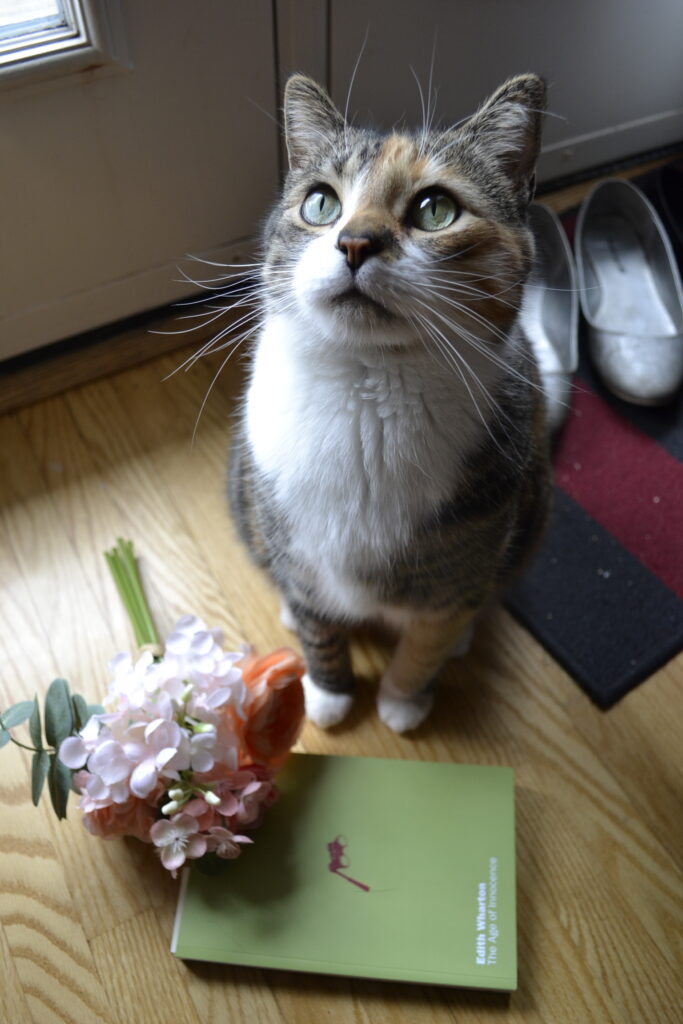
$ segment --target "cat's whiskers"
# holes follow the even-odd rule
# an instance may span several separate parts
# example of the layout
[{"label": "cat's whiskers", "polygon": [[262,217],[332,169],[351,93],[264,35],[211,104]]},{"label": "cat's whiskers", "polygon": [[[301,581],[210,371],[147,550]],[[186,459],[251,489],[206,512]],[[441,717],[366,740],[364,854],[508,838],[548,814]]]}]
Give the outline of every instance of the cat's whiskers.
[{"label": "cat's whiskers", "polygon": [[[535,386],[533,382],[529,381],[505,360],[499,357],[483,339],[474,334],[462,325],[446,317],[422,301],[418,300],[434,315],[438,317],[444,325],[448,329],[477,352],[505,373],[510,373],[531,386]],[[430,320],[430,325],[437,331],[442,341],[448,348],[461,362],[476,381],[492,413],[503,421],[509,421],[509,418],[491,396],[484,384],[475,372],[461,351],[453,344],[453,340],[448,336]]]},{"label": "cat's whiskers", "polygon": [[466,375],[467,372],[478,386],[481,396],[488,406],[492,416],[507,419],[479,377],[459,350],[453,345],[451,341],[434,323],[420,313],[415,313],[447,364],[457,372],[465,387],[478,417],[495,446],[506,458],[510,457],[493,433],[486,416],[482,411]]},{"label": "cat's whiskers", "polygon": [[368,22],[363,41],[354,66],[348,87],[343,116],[344,128],[344,141],[347,152],[349,148],[348,135],[348,114],[352,91],[357,72],[368,41],[370,26]]},{"label": "cat's whiskers", "polygon": [[[449,301],[448,295],[458,295],[471,301],[480,301],[495,300],[499,304],[511,309],[517,310],[519,304],[500,297],[510,290],[510,287],[498,292],[491,292],[481,288],[477,288],[472,282],[465,282],[451,283],[439,280],[435,281],[430,276],[424,279],[424,286],[434,295],[444,296],[444,301]],[[490,281],[490,277],[480,279]]]},{"label": "cat's whiskers", "polygon": [[[508,335],[496,325],[478,312],[471,309],[465,304],[456,300],[442,296],[439,301],[449,306],[458,313],[463,315],[473,320],[489,334],[503,343],[507,341]],[[448,317],[444,317],[444,315],[437,310],[433,311],[448,323]]]},{"label": "cat's whiskers", "polygon": [[[451,320],[445,315],[434,310],[435,314],[448,326],[459,334],[462,340],[495,365],[532,389],[542,394],[544,390],[542,385],[527,377],[516,368],[503,358],[480,337],[467,329],[463,325]],[[468,312],[464,306],[459,312]],[[529,356],[529,360],[533,361],[533,356]],[[506,335],[503,340],[508,340]],[[483,318],[485,323],[489,322]]]}]

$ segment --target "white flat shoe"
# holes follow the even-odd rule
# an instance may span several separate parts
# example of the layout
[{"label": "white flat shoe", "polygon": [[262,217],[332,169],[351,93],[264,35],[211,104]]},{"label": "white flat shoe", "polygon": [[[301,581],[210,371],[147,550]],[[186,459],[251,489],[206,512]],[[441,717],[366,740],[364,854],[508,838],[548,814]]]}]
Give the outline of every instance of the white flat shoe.
[{"label": "white flat shoe", "polygon": [[683,381],[683,290],[670,239],[656,211],[640,189],[624,179],[608,179],[595,187],[582,204],[577,222],[575,246],[581,307],[588,326],[588,345],[594,364],[607,387],[622,400],[642,405],[661,405],[673,398]]},{"label": "white flat shoe", "polygon": [[533,271],[526,285],[521,313],[521,324],[532,346],[538,362],[544,389],[550,430],[557,431],[567,415],[570,403],[571,378],[578,366],[578,321],[579,317],[577,285],[573,255],[566,235],[557,215],[545,205],[533,203],[529,208],[530,222],[536,245],[536,254]]}]

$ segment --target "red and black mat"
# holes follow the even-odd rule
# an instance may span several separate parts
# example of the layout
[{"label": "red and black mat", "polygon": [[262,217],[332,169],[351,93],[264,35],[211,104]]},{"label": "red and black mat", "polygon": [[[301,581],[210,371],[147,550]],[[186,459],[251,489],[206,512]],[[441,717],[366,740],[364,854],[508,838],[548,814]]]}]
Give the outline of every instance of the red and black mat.
[{"label": "red and black mat", "polygon": [[683,648],[683,398],[665,409],[636,408],[611,397],[599,383],[586,363],[577,377],[571,410],[555,452],[555,506],[549,534],[534,562],[506,601],[508,607],[600,706],[609,707]]},{"label": "red and black mat", "polygon": [[[664,408],[642,408],[620,401],[604,388],[593,370],[583,348],[569,415],[555,448],[555,507],[549,533],[535,561],[505,601],[510,610],[564,667],[600,707],[608,708],[683,649],[683,394]],[[564,220],[568,235],[572,236],[573,218]]]}]

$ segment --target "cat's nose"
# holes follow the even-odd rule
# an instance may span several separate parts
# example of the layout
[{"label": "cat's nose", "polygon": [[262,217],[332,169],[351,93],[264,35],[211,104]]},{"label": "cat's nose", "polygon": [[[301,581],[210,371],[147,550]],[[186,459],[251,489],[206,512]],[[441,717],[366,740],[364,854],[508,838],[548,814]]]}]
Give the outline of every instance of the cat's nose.
[{"label": "cat's nose", "polygon": [[385,247],[386,243],[382,235],[372,232],[361,234],[353,234],[341,232],[338,238],[337,245],[338,249],[345,253],[347,265],[355,272],[369,256],[380,251]]}]

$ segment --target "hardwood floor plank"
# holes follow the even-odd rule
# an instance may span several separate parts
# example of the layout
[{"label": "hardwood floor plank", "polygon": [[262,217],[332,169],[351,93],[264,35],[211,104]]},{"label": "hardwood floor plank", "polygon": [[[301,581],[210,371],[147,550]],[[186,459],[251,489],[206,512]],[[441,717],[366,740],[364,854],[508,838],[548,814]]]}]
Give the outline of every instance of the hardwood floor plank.
[{"label": "hardwood floor plank", "polygon": [[0,993],[0,1019],[15,1024],[32,1024],[32,1020],[24,991],[13,960],[11,948],[6,937],[4,927],[0,925],[0,962],[2,966]]},{"label": "hardwood floor plank", "polygon": [[188,993],[189,968],[169,954],[167,944],[152,910],[148,910],[98,936],[91,943],[94,958],[101,977],[107,980],[111,1006],[118,1024],[131,1024],[131,1022],[164,1021],[186,1024],[202,1024]]},{"label": "hardwood floor plank", "polygon": [[683,822],[683,761],[680,756],[681,740],[683,733],[683,701],[681,697],[681,659],[677,658],[607,712],[598,712],[576,688],[567,698],[566,707],[582,735],[605,765],[618,775],[622,787],[630,796],[639,819],[650,828],[675,861],[682,862],[683,847],[680,829],[674,824]]},{"label": "hardwood floor plank", "polygon": [[28,756],[19,751],[4,752],[0,781],[0,803],[6,810],[0,842],[0,917],[13,968],[19,981],[33,1022],[60,1021],[81,1024],[85,1021],[106,1024],[110,1022],[105,991],[100,982],[81,923],[74,874],[63,870],[60,846],[50,838],[46,809],[37,811],[26,798],[28,787]]}]

